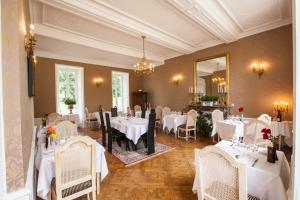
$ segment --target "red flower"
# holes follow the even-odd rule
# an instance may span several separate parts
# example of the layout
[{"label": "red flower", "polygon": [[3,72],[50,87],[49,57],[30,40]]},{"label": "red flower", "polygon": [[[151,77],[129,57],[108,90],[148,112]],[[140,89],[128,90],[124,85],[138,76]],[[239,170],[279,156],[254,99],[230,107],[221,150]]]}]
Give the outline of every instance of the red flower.
[{"label": "red flower", "polygon": [[271,134],[271,129],[267,128],[263,128],[261,131],[262,133],[267,134]]},{"label": "red flower", "polygon": [[244,108],[242,107],[241,107],[237,110],[241,113],[244,112]]},{"label": "red flower", "polygon": [[269,136],[266,132],[265,134],[264,132],[263,137],[264,140],[269,139]]}]

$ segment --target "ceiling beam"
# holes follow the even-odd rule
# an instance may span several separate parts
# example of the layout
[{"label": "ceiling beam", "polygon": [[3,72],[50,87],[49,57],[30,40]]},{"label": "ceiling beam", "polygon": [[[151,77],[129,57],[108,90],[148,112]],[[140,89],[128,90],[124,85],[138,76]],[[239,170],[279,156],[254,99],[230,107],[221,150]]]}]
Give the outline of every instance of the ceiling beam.
[{"label": "ceiling beam", "polygon": [[52,6],[84,17],[91,18],[89,17],[97,18],[99,23],[104,23],[108,24],[112,27],[123,32],[139,37],[143,34],[143,35],[147,36],[148,40],[154,43],[171,49],[185,54],[194,52],[194,48],[192,44],[176,36],[161,29],[136,18],[128,14],[117,9],[112,7],[100,0],[50,0],[52,1],[44,0],[37,0],[44,4]]},{"label": "ceiling beam", "polygon": [[200,0],[166,0],[167,2],[178,10],[185,15],[203,27],[207,31],[216,37],[223,42],[228,43],[237,40],[240,33],[242,31],[239,25],[227,12],[219,1],[215,0],[204,0],[198,1]]},{"label": "ceiling beam", "polygon": [[[141,58],[143,55],[140,49],[136,49],[129,47],[110,42],[102,40],[97,39],[93,37],[75,32],[57,27],[52,27],[47,25],[39,24],[34,24],[35,26],[35,32],[38,36],[39,35],[60,40],[76,44],[93,48],[100,50],[114,53],[133,57],[137,58]],[[147,58],[152,61],[159,63],[164,63],[164,57],[147,52]]]}]

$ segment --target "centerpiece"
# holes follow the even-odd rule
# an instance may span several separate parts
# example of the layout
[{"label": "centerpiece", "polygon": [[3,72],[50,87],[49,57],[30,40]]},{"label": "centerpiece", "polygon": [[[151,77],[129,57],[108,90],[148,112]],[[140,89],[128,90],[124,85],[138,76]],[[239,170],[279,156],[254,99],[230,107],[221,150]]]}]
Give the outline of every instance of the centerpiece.
[{"label": "centerpiece", "polygon": [[46,143],[45,145],[46,149],[50,149],[48,148],[52,147],[53,138],[54,140],[57,136],[58,135],[54,127],[50,126],[49,126],[46,131]]},{"label": "centerpiece", "polygon": [[70,109],[70,113],[68,114],[72,114],[72,110],[74,109],[74,105],[76,104],[76,100],[73,98],[71,98],[67,97],[69,98],[64,98],[63,101],[65,104],[66,106],[67,104],[69,111]]},{"label": "centerpiece", "polygon": [[268,146],[267,149],[267,161],[271,163],[275,163],[276,160],[278,160],[276,153],[276,149],[278,148],[279,136],[273,136],[271,133],[271,129],[267,128],[263,128],[261,131],[263,139],[266,140],[270,140],[272,142],[273,146]]}]

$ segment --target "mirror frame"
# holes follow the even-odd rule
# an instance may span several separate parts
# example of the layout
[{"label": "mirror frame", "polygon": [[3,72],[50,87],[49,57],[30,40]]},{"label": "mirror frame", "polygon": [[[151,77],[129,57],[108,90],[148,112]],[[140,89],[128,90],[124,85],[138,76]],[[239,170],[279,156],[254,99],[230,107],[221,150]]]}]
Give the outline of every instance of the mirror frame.
[{"label": "mirror frame", "polygon": [[230,81],[229,76],[229,72],[230,58],[229,53],[222,53],[224,54],[220,54],[213,56],[202,58],[195,61],[194,62],[194,95],[196,95],[197,87],[197,63],[202,61],[206,61],[208,60],[217,58],[222,57],[226,57],[226,83],[228,86],[228,91],[226,101],[227,99],[227,106],[229,106],[230,100],[230,89],[229,85]]}]

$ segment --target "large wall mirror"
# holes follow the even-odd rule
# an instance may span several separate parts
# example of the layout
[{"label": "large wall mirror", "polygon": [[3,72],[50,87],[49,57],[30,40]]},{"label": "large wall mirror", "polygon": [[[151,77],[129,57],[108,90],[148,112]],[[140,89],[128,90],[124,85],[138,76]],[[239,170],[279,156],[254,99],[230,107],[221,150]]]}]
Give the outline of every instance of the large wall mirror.
[{"label": "large wall mirror", "polygon": [[[225,54],[207,58],[198,60],[195,62],[194,77],[194,83],[195,101],[199,102],[200,100],[204,101],[206,100],[211,102],[213,101],[215,105],[220,105],[224,106],[228,105],[229,97],[229,86],[228,88],[229,82],[229,54]],[[216,101],[216,97],[219,99]]]}]

